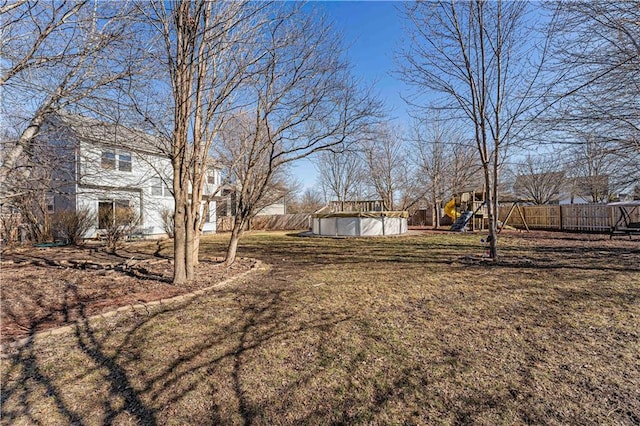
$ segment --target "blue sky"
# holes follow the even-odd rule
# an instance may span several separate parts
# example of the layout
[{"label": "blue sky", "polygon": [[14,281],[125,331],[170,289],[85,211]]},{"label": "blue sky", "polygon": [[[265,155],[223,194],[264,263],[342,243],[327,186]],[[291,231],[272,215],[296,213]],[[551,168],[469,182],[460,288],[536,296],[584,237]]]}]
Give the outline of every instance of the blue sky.
[{"label": "blue sky", "polygon": [[[384,1],[316,1],[309,3],[308,7],[315,8],[324,13],[336,29],[344,34],[344,42],[354,75],[366,85],[375,84],[375,89],[388,110],[390,117],[402,120],[406,115],[406,106],[400,94],[407,91],[406,86],[395,76],[390,75],[395,68],[394,53],[401,48],[402,36],[402,23],[399,10],[402,6],[402,2]],[[294,173],[302,182],[305,187],[313,187],[316,179],[316,173],[310,161],[306,160],[294,165]]]},{"label": "blue sky", "polygon": [[397,116],[403,114],[405,108],[404,101],[399,97],[404,87],[397,77],[390,75],[394,70],[394,54],[401,47],[402,35],[402,24],[398,8],[402,8],[402,3],[398,2],[378,1],[331,1],[327,2],[314,2],[310,4],[324,11],[336,28],[344,33],[344,42],[348,50],[348,56],[354,68],[355,75],[363,79],[364,84],[376,83],[376,87],[387,106],[392,109],[392,116]]}]

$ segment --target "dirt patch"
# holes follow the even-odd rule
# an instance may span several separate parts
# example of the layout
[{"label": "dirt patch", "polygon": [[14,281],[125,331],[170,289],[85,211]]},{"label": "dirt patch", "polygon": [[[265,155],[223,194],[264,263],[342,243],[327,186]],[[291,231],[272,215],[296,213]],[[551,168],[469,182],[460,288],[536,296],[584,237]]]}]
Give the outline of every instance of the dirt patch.
[{"label": "dirt patch", "polygon": [[38,248],[29,247],[6,250],[2,256],[2,306],[0,330],[2,343],[10,342],[44,330],[72,323],[80,318],[106,312],[122,306],[149,302],[169,298],[201,289],[248,270],[254,261],[242,258],[230,268],[224,267],[219,258],[204,259],[197,269],[196,281],[183,286],[176,286],[171,283],[173,265],[171,260],[142,253],[127,251],[114,255],[97,248],[60,247]]}]

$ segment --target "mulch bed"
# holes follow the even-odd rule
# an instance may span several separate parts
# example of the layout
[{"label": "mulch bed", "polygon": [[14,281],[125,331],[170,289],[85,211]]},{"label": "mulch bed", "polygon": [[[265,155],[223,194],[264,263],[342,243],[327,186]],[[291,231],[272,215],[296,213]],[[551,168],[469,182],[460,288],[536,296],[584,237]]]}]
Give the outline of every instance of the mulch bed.
[{"label": "mulch bed", "polygon": [[203,260],[196,269],[196,280],[184,286],[176,286],[171,283],[173,269],[171,260],[145,254],[122,251],[118,255],[108,254],[99,248],[83,247],[51,247],[45,248],[21,247],[5,250],[2,255],[1,273],[2,287],[0,326],[0,339],[3,344],[23,338],[34,333],[72,323],[76,320],[115,309],[122,306],[149,302],[173,297],[210,286],[250,269],[253,259],[239,259],[228,269],[221,264],[222,259]]}]

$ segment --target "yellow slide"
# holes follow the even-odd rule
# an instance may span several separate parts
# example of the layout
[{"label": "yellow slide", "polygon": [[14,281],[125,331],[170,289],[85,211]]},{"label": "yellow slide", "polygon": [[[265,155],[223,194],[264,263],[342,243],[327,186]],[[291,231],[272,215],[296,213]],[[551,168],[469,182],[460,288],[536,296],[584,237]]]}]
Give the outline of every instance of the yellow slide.
[{"label": "yellow slide", "polygon": [[460,216],[460,214],[456,209],[456,207],[455,198],[452,198],[444,207],[444,213],[452,219],[455,220]]}]

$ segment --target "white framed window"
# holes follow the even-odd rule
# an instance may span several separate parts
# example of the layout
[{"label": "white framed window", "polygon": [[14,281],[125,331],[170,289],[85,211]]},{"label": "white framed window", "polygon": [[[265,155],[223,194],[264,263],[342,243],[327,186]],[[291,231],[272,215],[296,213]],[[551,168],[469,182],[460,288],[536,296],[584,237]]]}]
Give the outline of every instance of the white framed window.
[{"label": "white framed window", "polygon": [[163,180],[159,177],[155,177],[150,180],[151,185],[150,186],[150,191],[152,196],[160,196],[167,197],[172,196],[171,192],[169,188]]},{"label": "white framed window", "polygon": [[117,170],[125,172],[132,172],[132,156],[130,152],[124,151],[106,150],[101,151],[101,165],[102,169],[109,170]]},{"label": "white framed window", "polygon": [[208,170],[207,171],[207,184],[211,185],[215,185],[216,184],[215,175],[215,170],[211,169],[210,169]]},{"label": "white framed window", "polygon": [[154,196],[163,196],[163,184],[161,179],[159,178],[155,178],[151,179],[151,195]]}]

